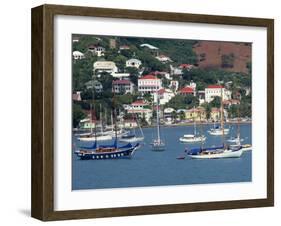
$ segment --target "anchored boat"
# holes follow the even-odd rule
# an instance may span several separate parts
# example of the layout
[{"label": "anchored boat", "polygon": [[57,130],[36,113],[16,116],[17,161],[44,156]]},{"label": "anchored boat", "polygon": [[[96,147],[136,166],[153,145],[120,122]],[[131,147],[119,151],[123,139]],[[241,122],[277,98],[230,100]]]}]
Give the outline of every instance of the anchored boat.
[{"label": "anchored boat", "polygon": [[136,150],[140,147],[140,144],[138,143],[134,145],[130,143],[127,144],[123,146],[117,146],[117,141],[115,141],[113,145],[109,145],[97,146],[96,142],[92,147],[88,148],[85,147],[80,149],[81,150],[76,151],[77,156],[82,160],[95,160],[110,159],[131,158]]},{"label": "anchored boat", "polygon": [[[185,143],[192,143],[203,142],[207,139],[206,138],[205,136],[201,134],[202,135],[197,135],[196,130],[196,122],[195,118],[193,119],[194,123],[194,130],[193,134],[186,134],[182,137],[179,138],[179,141]],[[201,117],[200,120],[201,122]]]},{"label": "anchored boat", "polygon": [[[231,147],[231,146],[225,144],[225,139],[224,118],[224,110],[223,106],[222,87],[221,90],[221,126],[220,131],[222,134],[222,146],[216,147],[211,147],[203,148],[203,144],[201,142],[201,147],[192,149],[186,153],[193,159],[212,159],[231,158],[239,158],[243,154],[243,150],[239,139],[239,143],[236,145]],[[238,135],[240,140],[240,134],[238,129],[238,132],[237,137]]]},{"label": "anchored boat", "polygon": [[157,108],[156,112],[157,126],[157,138],[152,141],[151,144],[151,149],[154,151],[164,151],[165,149],[165,144],[163,140],[161,139],[160,134],[160,130],[159,113],[159,100],[157,95]]}]

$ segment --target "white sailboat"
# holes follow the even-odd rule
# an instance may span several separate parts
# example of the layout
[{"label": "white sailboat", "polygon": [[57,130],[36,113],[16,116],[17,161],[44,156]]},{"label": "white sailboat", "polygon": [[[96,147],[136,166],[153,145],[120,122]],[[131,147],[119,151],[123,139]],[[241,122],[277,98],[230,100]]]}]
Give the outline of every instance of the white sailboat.
[{"label": "white sailboat", "polygon": [[221,125],[220,127],[218,126],[214,123],[214,127],[209,130],[208,133],[211,135],[218,136],[222,136],[223,134],[226,135],[229,133],[229,128],[224,128],[222,129]]},{"label": "white sailboat", "polygon": [[160,134],[160,129],[159,112],[159,100],[157,95],[157,108],[156,112],[157,124],[157,138],[152,141],[151,146],[152,150],[155,151],[161,151],[165,150],[165,144],[163,140],[161,139]]},{"label": "white sailboat", "polygon": [[141,135],[142,136],[136,136],[136,133],[134,128],[134,133],[132,134],[126,134],[122,136],[121,137],[119,140],[121,142],[129,142],[131,143],[140,142],[144,140],[144,135],[141,127],[139,123],[138,124],[137,116],[136,118],[136,122],[140,131]]},{"label": "white sailboat", "polygon": [[[239,158],[243,154],[243,150],[239,139],[239,144],[236,145],[231,147],[227,145],[225,145],[224,120],[224,119],[223,99],[221,94],[221,122],[222,140],[222,144],[224,144],[220,147],[210,148],[203,148],[191,149],[189,153],[187,154],[193,159],[212,159],[231,158]],[[240,132],[238,135],[240,136]],[[222,94],[222,89],[221,92]]]},{"label": "white sailboat", "polygon": [[197,135],[196,128],[196,122],[194,117],[193,121],[194,119],[194,130],[193,134],[184,134],[184,136],[179,138],[179,141],[185,143],[194,143],[201,142],[206,140],[206,137],[205,136],[201,134],[202,135]]},{"label": "white sailboat", "polygon": [[[93,141],[105,141],[112,140],[112,138],[113,136],[103,131],[103,126],[102,113],[100,109],[100,125],[101,131],[97,133],[95,128],[95,134],[93,134],[92,122],[91,125],[91,132],[90,134],[82,135],[77,138],[80,141],[84,141],[88,142]],[[92,110],[91,112],[91,118],[92,116]],[[100,104],[100,108],[101,110],[101,106]],[[96,128],[96,123],[95,126]]]},{"label": "white sailboat", "polygon": [[240,146],[243,152],[245,151],[249,151],[252,150],[252,145],[250,144],[241,144],[242,141],[244,141],[244,139],[241,139],[240,130],[240,117],[237,123],[237,136],[233,138],[226,140],[229,142],[234,144],[230,144],[229,147],[231,149],[236,148]]}]

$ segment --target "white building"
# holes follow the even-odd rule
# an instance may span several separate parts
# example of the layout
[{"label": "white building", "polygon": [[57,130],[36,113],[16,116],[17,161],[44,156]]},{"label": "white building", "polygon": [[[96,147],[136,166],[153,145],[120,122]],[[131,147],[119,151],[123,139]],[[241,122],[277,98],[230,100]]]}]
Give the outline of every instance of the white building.
[{"label": "white building", "polygon": [[157,91],[158,92],[153,93],[153,98],[155,103],[157,103],[157,98],[158,96],[159,103],[160,105],[164,105],[170,101],[175,95],[170,89],[165,89],[163,88]]},{"label": "white building", "polygon": [[170,65],[170,69],[171,75],[175,76],[179,76],[183,74],[183,73],[182,69],[177,67],[172,67],[174,66]]},{"label": "white building", "polygon": [[179,82],[176,80],[172,80],[171,82],[170,80],[169,88],[175,92],[178,90],[179,86]]},{"label": "white building", "polygon": [[118,69],[116,65],[113,61],[96,61],[95,63],[94,61],[93,68],[93,72],[94,74],[98,74],[102,72],[107,72],[111,74],[115,73],[119,70]]},{"label": "white building", "polygon": [[131,81],[127,80],[116,80],[112,82],[112,92],[119,94],[133,93],[134,89],[134,85]]},{"label": "white building", "polygon": [[162,83],[161,79],[158,78],[153,75],[146,75],[139,79],[138,80],[138,91],[142,93],[142,94],[149,93],[153,93],[158,90],[162,88]]},{"label": "white building", "polygon": [[199,101],[199,105],[203,105],[201,104],[205,103],[205,91],[203,90],[199,90],[197,93],[197,94]]},{"label": "white building", "polygon": [[101,93],[103,91],[103,87],[101,83],[102,82],[100,82],[96,80],[93,80],[86,82],[85,85],[87,89],[93,89],[96,91],[94,92]]},{"label": "white building", "polygon": [[85,56],[82,52],[78,51],[73,51],[73,58],[76,60],[84,59],[85,57]]},{"label": "white building", "polygon": [[130,114],[134,114],[138,115],[138,118],[142,118],[144,117],[146,121],[150,124],[151,123],[152,111],[149,107],[149,104],[145,103],[144,100],[138,100],[134,102],[131,105],[127,106],[127,113]]},{"label": "white building", "polygon": [[195,90],[196,92],[196,86],[197,86],[195,82],[191,81],[189,85],[189,86]]},{"label": "white building", "polygon": [[171,76],[168,72],[162,71],[153,71],[155,72],[151,72],[151,74],[159,77],[159,76],[164,77],[169,80],[173,79],[172,78]]},{"label": "white building", "polygon": [[[127,119],[122,122],[124,123],[122,123],[124,128],[127,129],[137,128],[138,126],[137,121],[133,119]],[[121,125],[120,125],[121,127],[123,126]]]},{"label": "white building", "polygon": [[132,67],[139,68],[141,64],[142,64],[140,60],[132,58],[132,59],[127,60],[126,63],[126,67]]},{"label": "white building", "polygon": [[163,63],[174,62],[170,59],[171,58],[165,55],[159,55],[155,57],[156,59]]},{"label": "white building", "polygon": [[231,91],[225,89],[223,86],[219,85],[210,85],[206,88],[205,89],[205,101],[209,103],[210,102],[217,96],[220,97],[222,96],[223,98],[223,100],[227,100],[231,99]]},{"label": "white building", "polygon": [[101,46],[91,45],[89,45],[88,48],[89,51],[93,53],[93,54],[99,56],[97,57],[104,56],[105,50],[105,48]]},{"label": "white building", "polygon": [[112,76],[115,78],[121,79],[130,77],[130,74],[128,73],[112,73]]}]

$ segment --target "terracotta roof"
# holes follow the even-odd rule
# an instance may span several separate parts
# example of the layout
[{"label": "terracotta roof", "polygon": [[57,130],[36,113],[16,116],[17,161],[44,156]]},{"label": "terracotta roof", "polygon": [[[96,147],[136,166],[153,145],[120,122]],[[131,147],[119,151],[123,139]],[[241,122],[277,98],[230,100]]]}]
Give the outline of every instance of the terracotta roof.
[{"label": "terracotta roof", "polygon": [[138,80],[149,79],[160,80],[158,78],[153,75],[149,74],[150,75],[145,75],[141,78]]},{"label": "terracotta roof", "polygon": [[122,79],[124,80],[114,80],[112,83],[113,85],[118,84],[130,85],[132,83],[128,80],[126,80]]},{"label": "terracotta roof", "polygon": [[225,88],[223,86],[219,85],[210,85],[206,88],[210,88],[208,89],[213,88],[217,88],[215,89],[220,88]]},{"label": "terracotta roof", "polygon": [[145,100],[137,100],[133,102],[132,105],[148,105],[143,101]]},{"label": "terracotta roof", "polygon": [[194,89],[191,87],[185,87],[183,88],[178,92],[183,93],[194,93]]},{"label": "terracotta roof", "polygon": [[183,68],[192,68],[194,66],[191,64],[182,64],[178,67]]}]

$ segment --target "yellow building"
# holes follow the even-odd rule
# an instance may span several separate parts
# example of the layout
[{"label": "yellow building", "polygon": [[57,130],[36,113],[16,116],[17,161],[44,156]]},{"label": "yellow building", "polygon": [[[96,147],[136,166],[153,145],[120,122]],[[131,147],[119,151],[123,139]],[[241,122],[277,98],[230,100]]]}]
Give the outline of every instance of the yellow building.
[{"label": "yellow building", "polygon": [[202,107],[196,107],[198,108],[193,108],[186,111],[185,114],[185,118],[186,120],[195,121],[193,120],[198,121],[205,121],[206,119],[206,112],[204,108]]},{"label": "yellow building", "polygon": [[212,108],[210,114],[210,119],[213,121],[219,121],[220,119],[220,109],[218,108]]}]

